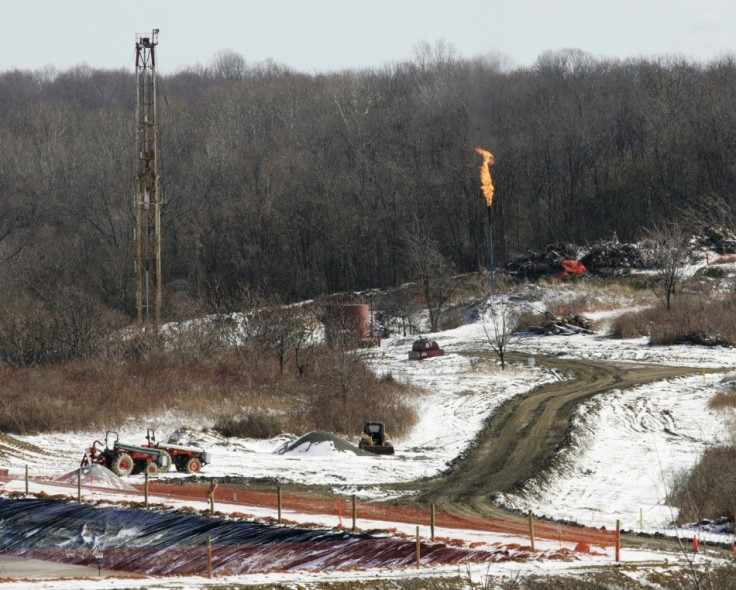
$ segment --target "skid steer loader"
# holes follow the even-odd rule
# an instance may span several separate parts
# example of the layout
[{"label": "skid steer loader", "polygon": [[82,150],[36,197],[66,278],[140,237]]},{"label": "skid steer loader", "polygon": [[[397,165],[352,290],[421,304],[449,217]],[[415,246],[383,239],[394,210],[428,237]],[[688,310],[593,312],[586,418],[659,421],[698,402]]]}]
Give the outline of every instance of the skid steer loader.
[{"label": "skid steer loader", "polygon": [[363,450],[372,453],[385,455],[394,454],[394,448],[386,435],[384,423],[375,421],[365,422],[364,430],[357,447]]}]

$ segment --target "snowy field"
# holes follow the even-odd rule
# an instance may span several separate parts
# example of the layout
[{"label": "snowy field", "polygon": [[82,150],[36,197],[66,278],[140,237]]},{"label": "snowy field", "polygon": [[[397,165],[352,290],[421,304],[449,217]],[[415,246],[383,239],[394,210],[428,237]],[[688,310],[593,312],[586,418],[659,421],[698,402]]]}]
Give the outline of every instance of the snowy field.
[{"label": "snowy field", "polygon": [[[513,367],[501,373],[492,362],[472,363],[466,356],[451,353],[428,362],[408,361],[405,342],[393,341],[370,353],[370,363],[379,373],[391,372],[394,377],[418,385],[422,390],[415,403],[419,421],[408,437],[393,441],[397,451],[394,456],[359,456],[350,452],[339,452],[330,441],[299,448],[287,453],[277,454],[279,447],[297,437],[284,435],[271,440],[227,439],[210,429],[186,429],[180,442],[205,447],[212,455],[212,463],[202,470],[207,477],[241,476],[252,478],[269,478],[283,483],[328,484],[351,486],[354,492],[363,497],[371,495],[374,487],[384,483],[409,481],[439,473],[472,441],[487,415],[496,407],[511,397],[557,377],[543,368]],[[17,438],[42,448],[54,448],[55,453],[47,455],[26,455],[30,471],[36,475],[58,476],[77,467],[84,451],[94,440],[102,437],[101,433],[57,433]],[[173,434],[175,428],[191,424],[172,415],[162,424],[161,417],[150,421],[157,425],[157,438],[164,440]],[[145,443],[144,429],[136,426],[119,431],[120,440],[130,444]],[[160,477],[175,478],[184,476],[173,471]],[[130,476],[131,481],[142,481],[142,476]],[[358,434],[348,441],[357,444]]]},{"label": "snowy field", "polygon": [[[436,474],[469,445],[486,417],[505,400],[562,377],[541,367],[515,363],[502,372],[496,361],[469,358],[464,352],[488,350],[482,325],[477,323],[429,336],[441,342],[446,355],[421,362],[407,360],[412,339],[388,339],[378,348],[365,353],[371,367],[379,374],[391,373],[394,378],[418,386],[422,392],[415,401],[419,422],[407,438],[393,440],[397,453],[392,456],[359,456],[349,452],[339,452],[329,441],[280,455],[274,451],[295,437],[282,436],[272,440],[226,439],[209,429],[186,429],[183,441],[209,449],[214,461],[202,471],[206,477],[241,476],[272,479],[282,483],[333,484],[335,493],[356,493],[360,498],[385,498],[380,484],[407,481]],[[581,407],[574,422],[573,445],[564,452],[556,468],[533,481],[522,494],[499,498],[507,505],[546,516],[596,526],[610,526],[619,517],[626,528],[659,531],[668,530],[677,513],[663,502],[674,475],[693,466],[702,452],[711,445],[726,442],[730,413],[710,411],[707,401],[719,390],[724,373],[710,373],[598,396]],[[711,368],[736,366],[736,350],[724,348],[686,347],[648,347],[643,339],[616,341],[597,336],[522,337],[511,344],[512,351],[577,358],[656,362],[664,364]],[[100,433],[62,433],[21,437],[22,441],[57,450],[49,455],[27,455],[8,466],[15,471],[27,463],[32,475],[58,476],[77,467],[83,451]],[[173,416],[153,420],[161,440],[186,423]],[[143,443],[143,430],[132,427],[120,432],[121,441]],[[184,475],[173,472],[159,477],[176,478]],[[131,476],[130,481],[142,481],[142,476]]]},{"label": "snowy field", "polygon": [[[622,310],[594,314],[601,327],[595,336],[526,336],[513,340],[508,350],[529,355],[663,364],[721,370],[600,395],[581,405],[573,421],[571,445],[556,458],[554,467],[531,481],[522,492],[497,497],[501,504],[542,516],[610,529],[619,518],[624,529],[691,535],[673,527],[676,510],[664,502],[674,476],[692,467],[707,447],[728,441],[735,412],[709,410],[708,402],[723,386],[724,379],[736,380],[728,371],[736,365],[736,349],[689,346],[649,347],[645,339],[609,340],[602,335],[606,320]],[[362,352],[374,371],[414,385],[421,391],[415,401],[419,423],[404,439],[392,439],[397,453],[392,456],[361,456],[337,450],[329,441],[278,455],[277,449],[304,432],[269,440],[225,439],[203,424],[193,424],[181,415],[154,416],[147,424],[136,423],[121,429],[120,439],[131,444],[143,444],[146,427],[155,427],[160,441],[178,432],[180,443],[201,446],[209,450],[214,461],[202,470],[205,477],[239,476],[272,479],[281,483],[330,484],[335,494],[354,494],[367,500],[391,497],[381,484],[410,481],[439,473],[472,442],[487,416],[507,400],[540,385],[564,378],[555,372],[526,362],[512,364],[503,372],[496,361],[467,355],[490,350],[482,324],[477,322],[426,337],[439,341],[446,355],[417,363],[406,358],[414,338],[384,339],[380,348]],[[86,447],[105,433],[85,432],[18,437],[23,441],[55,452],[49,454],[9,451],[0,464],[18,476],[27,465],[32,476],[58,477],[76,468]],[[314,574],[286,575],[278,579],[300,583],[313,578]],[[547,563],[525,565],[527,569],[564,567]],[[733,534],[708,536],[723,542],[734,542]],[[294,514],[294,520],[314,522],[315,516]],[[643,560],[661,561],[663,556],[636,554]],[[176,479],[184,475],[173,472],[158,477]],[[503,564],[512,577],[518,566]],[[142,483],[142,476],[130,476],[128,481]],[[384,575],[372,571],[355,576]],[[330,575],[319,575],[320,582],[330,580]],[[348,442],[357,443],[357,434]],[[667,556],[672,564],[677,556]]]}]

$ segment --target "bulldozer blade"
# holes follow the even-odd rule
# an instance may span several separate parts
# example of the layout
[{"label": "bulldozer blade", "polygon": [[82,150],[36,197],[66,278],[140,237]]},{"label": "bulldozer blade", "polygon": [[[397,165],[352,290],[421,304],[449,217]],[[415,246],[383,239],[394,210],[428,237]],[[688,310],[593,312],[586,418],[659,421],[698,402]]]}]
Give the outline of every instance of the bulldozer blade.
[{"label": "bulldozer blade", "polygon": [[394,455],[394,447],[390,445],[365,445],[361,446],[362,450],[376,454],[387,455]]}]

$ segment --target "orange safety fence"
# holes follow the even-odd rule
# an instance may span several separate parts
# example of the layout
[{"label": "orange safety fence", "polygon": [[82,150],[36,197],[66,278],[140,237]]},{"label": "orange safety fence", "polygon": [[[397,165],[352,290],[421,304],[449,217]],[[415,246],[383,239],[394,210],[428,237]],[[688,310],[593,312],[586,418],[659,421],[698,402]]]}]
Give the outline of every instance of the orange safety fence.
[{"label": "orange safety fence", "polygon": [[[435,512],[435,525],[439,527],[494,532],[524,537],[529,535],[528,519],[522,516],[503,519]],[[600,547],[613,547],[616,543],[616,531],[557,524],[535,520],[534,525],[535,538],[574,543],[582,542]],[[430,510],[359,501],[357,518],[361,519],[411,524],[430,524]],[[240,488],[231,488],[219,486],[214,498],[218,503],[239,504],[262,507],[276,507],[276,492],[253,491]],[[333,514],[339,519],[334,499],[281,493],[282,509],[309,514]],[[180,499],[204,497],[204,486],[185,486],[157,481],[149,484],[149,492],[158,496],[167,495]]]},{"label": "orange safety fence", "polygon": [[[483,531],[512,535],[524,538],[529,538],[529,523],[527,517],[492,518],[435,511],[435,527]],[[616,546],[618,537],[616,530],[599,529],[553,523],[534,519],[534,538],[605,548]],[[431,510],[376,503],[357,501],[357,519],[429,526]],[[273,508],[275,518],[277,507],[276,488],[272,491],[258,491],[219,485],[214,492],[215,504],[226,505],[233,511],[248,513],[248,507]],[[348,506],[346,515],[341,512],[334,498],[323,498],[281,492],[281,509],[305,514],[334,515],[337,522],[351,513]],[[195,484],[177,484],[151,479],[149,483],[149,500],[157,502],[161,499],[208,502],[209,483]],[[137,492],[90,485],[83,482],[82,493],[97,492],[122,496],[138,494],[142,503],[145,491],[143,484],[133,484]],[[76,483],[63,483],[46,478],[29,477],[28,481],[38,485],[47,485],[69,489],[69,496],[75,496],[78,488]],[[0,482],[25,481],[22,479],[0,475]]]}]

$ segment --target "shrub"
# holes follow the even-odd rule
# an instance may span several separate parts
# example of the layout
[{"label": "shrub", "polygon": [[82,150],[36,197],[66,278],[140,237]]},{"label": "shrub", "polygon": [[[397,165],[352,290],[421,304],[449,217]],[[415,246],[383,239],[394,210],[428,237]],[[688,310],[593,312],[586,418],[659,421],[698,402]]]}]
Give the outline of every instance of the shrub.
[{"label": "shrub", "polygon": [[611,323],[608,335],[614,339],[628,339],[641,337],[650,335],[652,320],[648,309],[638,312],[631,312],[620,315],[614,319]]},{"label": "shrub", "polygon": [[517,323],[519,331],[523,331],[528,330],[529,327],[534,326],[543,325],[548,321],[545,315],[541,313],[527,311],[523,311],[519,316]]},{"label": "shrub", "polygon": [[361,432],[366,421],[374,420],[385,421],[391,436],[401,436],[417,421],[414,411],[404,400],[408,388],[395,380],[377,377],[365,365],[359,356],[352,352],[339,350],[326,351],[308,382],[296,383],[301,386],[291,394],[296,397],[289,410],[288,429],[293,432],[304,432],[312,430],[323,430],[352,435]]},{"label": "shrub", "polygon": [[249,411],[244,417],[237,417],[229,415],[222,416],[215,422],[214,429],[226,437],[254,438],[259,439],[267,439],[276,436],[282,432],[281,422],[275,414],[262,410]]},{"label": "shrub", "polygon": [[736,344],[736,301],[732,298],[715,299],[693,296],[680,296],[672,302],[671,309],[656,307],[621,315],[612,322],[609,336],[613,338],[632,338],[649,335],[651,345],[695,344],[711,346],[732,346]]},{"label": "shrub", "polygon": [[[143,419],[158,410],[170,410],[198,421],[211,419],[224,434],[253,437],[271,437],[282,431],[299,432],[326,430],[347,434],[360,432],[366,420],[386,420],[392,435],[398,435],[409,429],[416,419],[413,411],[403,398],[408,388],[392,379],[378,377],[367,368],[357,353],[317,347],[311,369],[301,375],[295,370],[282,375],[277,358],[234,353],[182,360],[179,349],[161,349],[145,338],[137,341],[135,358],[112,358],[27,368],[0,367],[0,430],[19,435],[53,431],[76,431],[115,428],[131,418]],[[241,408],[258,408],[242,414]]]},{"label": "shrub", "polygon": [[736,408],[736,387],[732,387],[730,390],[719,392],[709,400],[709,407],[715,410],[719,410],[729,408]]},{"label": "shrub", "polygon": [[667,501],[680,509],[678,521],[682,523],[687,522],[694,522],[704,518],[713,520],[725,517],[732,523],[736,522],[736,446],[713,447],[705,452],[700,462],[688,473],[676,482]]}]

